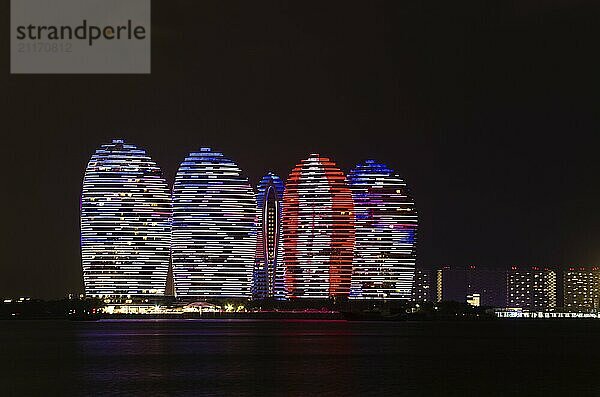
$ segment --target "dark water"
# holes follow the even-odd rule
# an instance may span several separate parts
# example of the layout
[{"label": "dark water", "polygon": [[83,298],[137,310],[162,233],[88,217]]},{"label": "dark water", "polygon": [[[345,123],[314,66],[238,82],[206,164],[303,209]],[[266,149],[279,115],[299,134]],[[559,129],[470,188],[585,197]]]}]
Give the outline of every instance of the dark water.
[{"label": "dark water", "polygon": [[361,395],[473,396],[536,395],[600,395],[600,322],[499,321],[495,322],[414,322],[380,323],[375,322],[215,320],[131,321],[74,322],[60,321],[0,321],[1,360],[0,395],[141,395],[282,395],[299,396],[322,395],[336,396]]}]

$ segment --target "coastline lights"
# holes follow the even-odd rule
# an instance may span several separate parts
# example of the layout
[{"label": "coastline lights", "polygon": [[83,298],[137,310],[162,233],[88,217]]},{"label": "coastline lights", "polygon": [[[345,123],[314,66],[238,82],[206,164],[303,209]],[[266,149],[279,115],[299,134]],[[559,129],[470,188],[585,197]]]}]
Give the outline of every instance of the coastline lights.
[{"label": "coastline lights", "polygon": [[251,297],[251,284],[256,244],[255,224],[256,220],[256,199],[247,178],[243,177],[239,167],[220,153],[203,147],[199,152],[191,152],[181,165],[176,175],[172,194],[173,216],[172,241],[172,258],[175,292],[180,297]]},{"label": "coastline lights", "polygon": [[139,295],[164,295],[169,262],[171,209],[169,189],[158,166],[144,151],[131,144],[115,139],[111,143],[102,145],[92,156],[85,171],[81,201],[81,244],[82,262],[85,291],[88,296]]},{"label": "coastline lights", "polygon": [[252,296],[256,299],[272,298],[281,299],[285,298],[283,280],[284,271],[283,264],[283,247],[281,241],[281,227],[282,203],[284,188],[283,181],[276,175],[269,173],[259,182],[257,189],[258,220],[256,257],[253,280]]},{"label": "coastline lights", "polygon": [[332,296],[349,296],[355,232],[354,227],[353,203],[350,191],[346,184],[344,174],[336,166],[334,162],[317,154],[311,154],[308,159],[301,161],[291,172],[287,181],[283,198],[283,242],[285,270],[285,287],[288,298],[326,298]]},{"label": "coastline lights", "polygon": [[417,214],[414,203],[408,192],[406,184],[392,169],[373,160],[368,160],[357,165],[348,175],[348,180],[355,204],[356,234],[354,265],[350,297],[366,299],[410,299],[413,282],[416,257]]}]

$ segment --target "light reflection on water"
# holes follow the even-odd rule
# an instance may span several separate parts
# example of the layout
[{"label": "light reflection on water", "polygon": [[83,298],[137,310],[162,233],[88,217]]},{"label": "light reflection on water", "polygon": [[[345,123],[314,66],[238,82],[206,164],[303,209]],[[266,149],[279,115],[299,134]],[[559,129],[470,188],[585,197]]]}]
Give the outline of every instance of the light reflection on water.
[{"label": "light reflection on water", "polygon": [[268,321],[252,320],[123,320],[91,322],[43,321],[7,321],[0,323],[3,369],[1,377],[0,395],[290,395],[294,396],[323,395],[339,396],[348,395],[554,395],[558,394],[600,395],[600,371],[594,363],[599,357],[600,323],[590,322],[423,322]]}]

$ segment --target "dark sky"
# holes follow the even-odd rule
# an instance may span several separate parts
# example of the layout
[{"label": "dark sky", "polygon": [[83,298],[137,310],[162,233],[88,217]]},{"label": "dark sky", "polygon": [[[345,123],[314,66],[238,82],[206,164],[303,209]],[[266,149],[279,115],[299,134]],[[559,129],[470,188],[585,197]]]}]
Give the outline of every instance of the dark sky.
[{"label": "dark sky", "polygon": [[485,2],[359,1],[231,2],[170,0],[152,2],[152,75],[9,75],[9,1],[1,2],[0,75],[2,194],[2,235],[0,250],[0,296],[23,295],[48,298],[83,289],[79,247],[79,198],[85,165],[98,145],[119,136],[146,149],[162,168],[170,184],[185,154],[202,146],[215,147],[239,163],[253,184],[270,169],[286,178],[293,165],[313,151],[333,158],[345,171],[368,157],[390,164],[410,185],[420,213],[419,266],[430,267],[447,264],[501,267],[516,264],[600,264],[599,151],[600,103],[600,4],[580,1],[513,1]]}]

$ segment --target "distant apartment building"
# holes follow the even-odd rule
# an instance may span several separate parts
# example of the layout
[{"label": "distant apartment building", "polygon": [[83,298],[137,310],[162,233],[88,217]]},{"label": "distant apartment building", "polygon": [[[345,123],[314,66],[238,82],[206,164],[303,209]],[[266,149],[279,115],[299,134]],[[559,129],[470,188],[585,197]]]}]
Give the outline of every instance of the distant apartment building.
[{"label": "distant apartment building", "polygon": [[435,286],[434,281],[435,271],[429,270],[419,269],[415,269],[414,283],[412,293],[412,301],[422,302],[426,301],[431,302],[435,301]]},{"label": "distant apartment building", "polygon": [[564,308],[569,310],[578,311],[582,311],[600,308],[600,268],[596,267],[571,267],[563,271],[564,303]]},{"label": "distant apartment building", "polygon": [[507,294],[506,307],[521,308],[533,310],[557,308],[557,272],[553,269],[534,266],[535,267],[522,268],[514,266],[506,273]]},{"label": "distant apartment building", "polygon": [[479,306],[483,306],[500,307],[504,306],[506,293],[505,271],[479,268],[475,266],[457,267],[445,266],[437,270],[435,283],[436,287],[436,301],[449,301],[466,302],[472,305]]}]

